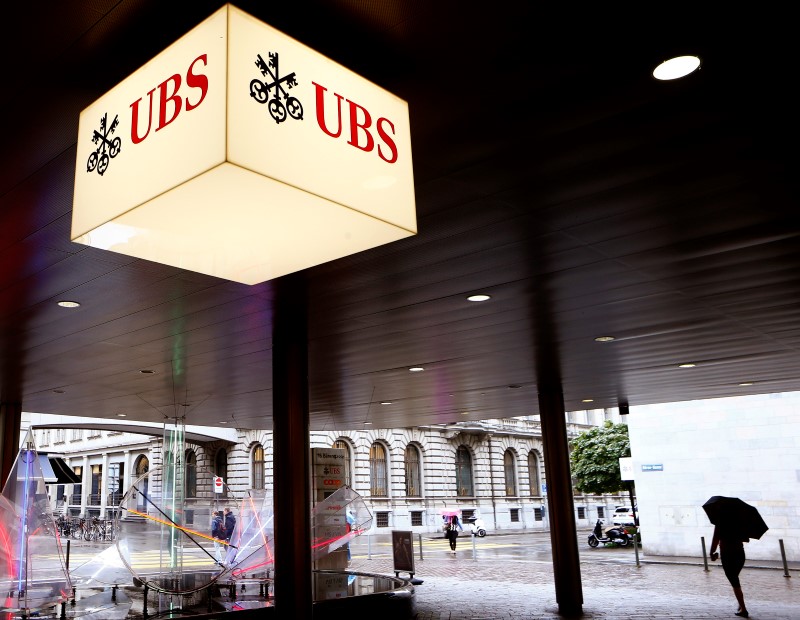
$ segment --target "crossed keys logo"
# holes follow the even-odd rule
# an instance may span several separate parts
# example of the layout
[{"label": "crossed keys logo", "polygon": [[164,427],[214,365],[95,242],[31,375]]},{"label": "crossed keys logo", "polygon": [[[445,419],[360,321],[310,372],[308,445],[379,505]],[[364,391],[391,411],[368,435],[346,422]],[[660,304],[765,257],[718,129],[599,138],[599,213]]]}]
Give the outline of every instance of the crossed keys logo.
[{"label": "crossed keys logo", "polygon": [[108,138],[113,134],[119,123],[118,116],[116,116],[110,126],[107,125],[107,113],[101,118],[100,125],[100,131],[94,130],[92,140],[92,142],[98,146],[96,150],[90,154],[87,164],[87,172],[91,172],[97,169],[98,174],[102,176],[107,169],[111,158],[117,157],[121,149],[121,141],[120,137]]},{"label": "crossed keys logo", "polygon": [[[255,63],[267,81],[253,79],[250,83],[250,95],[257,102],[261,104],[268,103],[268,111],[277,124],[285,121],[288,115],[297,120],[303,120],[303,109],[299,100],[288,94],[287,90],[297,86],[296,76],[294,72],[280,78],[278,53],[270,52],[268,65],[259,54]],[[280,100],[281,95],[285,103]]]}]

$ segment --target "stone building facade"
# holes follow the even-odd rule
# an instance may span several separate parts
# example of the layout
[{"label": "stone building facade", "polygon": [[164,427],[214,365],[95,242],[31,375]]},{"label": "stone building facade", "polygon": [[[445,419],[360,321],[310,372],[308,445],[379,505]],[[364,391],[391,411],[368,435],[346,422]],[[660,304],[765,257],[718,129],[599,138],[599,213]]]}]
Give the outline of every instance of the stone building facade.
[{"label": "stone building facade", "polygon": [[[346,451],[345,482],[364,498],[373,514],[376,531],[398,529],[424,533],[440,531],[442,510],[458,510],[463,518],[481,516],[489,532],[548,528],[547,481],[539,416],[521,417],[409,428],[310,432],[311,448],[339,448]],[[113,431],[103,427],[104,422],[93,418],[72,418],[26,414],[23,423],[32,426],[39,451],[61,455],[83,480],[82,485],[50,485],[54,511],[67,515],[112,518],[121,495],[144,473],[162,465],[162,428],[145,425],[114,425]],[[226,482],[225,494],[233,505],[251,488],[272,489],[272,435],[270,431],[187,426],[185,458],[187,508],[208,502],[213,497],[209,475],[221,476]],[[575,507],[578,526],[590,527],[596,518],[609,518],[616,505],[628,503],[626,496],[587,496],[575,494]],[[568,412],[568,435],[573,436],[608,419],[618,420],[616,409]]]}]

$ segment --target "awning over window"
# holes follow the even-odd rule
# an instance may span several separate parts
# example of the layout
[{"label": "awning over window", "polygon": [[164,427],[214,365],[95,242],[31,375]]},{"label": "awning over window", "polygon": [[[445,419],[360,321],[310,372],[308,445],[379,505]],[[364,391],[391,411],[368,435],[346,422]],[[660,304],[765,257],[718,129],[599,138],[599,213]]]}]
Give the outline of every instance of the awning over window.
[{"label": "awning over window", "polygon": [[72,470],[61,457],[50,456],[46,454],[39,454],[39,460],[46,484],[80,484],[82,481]]}]

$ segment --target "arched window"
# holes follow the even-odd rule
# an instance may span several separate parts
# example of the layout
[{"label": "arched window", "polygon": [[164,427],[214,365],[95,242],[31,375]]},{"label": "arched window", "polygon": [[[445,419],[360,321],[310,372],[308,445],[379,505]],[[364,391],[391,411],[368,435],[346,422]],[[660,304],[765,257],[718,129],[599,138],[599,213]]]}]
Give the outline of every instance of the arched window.
[{"label": "arched window", "polygon": [[540,480],[539,459],[535,451],[531,450],[528,455],[528,466],[530,486],[530,492],[531,496],[542,496],[542,489]]},{"label": "arched window", "polygon": [[369,456],[370,472],[370,492],[372,496],[384,497],[388,495],[388,474],[386,449],[381,443],[376,442],[371,445]]},{"label": "arched window", "polygon": [[147,499],[149,496],[149,477],[144,475],[149,472],[149,460],[147,456],[141,455],[137,460],[135,465],[136,479],[136,488],[134,492],[134,497],[136,497],[136,508],[141,512],[147,511]]},{"label": "arched window", "polygon": [[457,495],[462,496],[474,496],[472,469],[472,460],[468,448],[462,445],[458,449],[456,453],[456,459],[455,463],[456,469],[456,477]]},{"label": "arched window", "polygon": [[135,469],[136,477],[138,478],[143,475],[149,471],[149,460],[146,455],[141,455],[136,462]]},{"label": "arched window", "polygon": [[193,450],[190,449],[185,451],[185,467],[184,478],[185,484],[184,491],[184,497],[196,497],[197,493],[197,479],[196,456]]},{"label": "arched window", "polygon": [[406,496],[413,497],[418,497],[422,495],[421,489],[420,460],[420,452],[418,448],[412,444],[408,444],[405,453],[405,484]]},{"label": "arched window", "polygon": [[252,484],[254,489],[265,489],[265,458],[263,446],[260,444],[256,444],[252,451]]},{"label": "arched window", "polygon": [[516,496],[517,494],[516,467],[514,453],[509,449],[507,449],[504,454],[504,472],[506,496]]},{"label": "arched window", "polygon": [[224,448],[220,448],[214,456],[214,475],[220,477],[225,484],[222,485],[222,493],[218,493],[220,497],[227,497],[228,493],[228,451]]},{"label": "arched window", "polygon": [[227,480],[228,458],[227,450],[221,447],[216,453],[215,457],[214,472],[215,476],[218,476],[222,478],[224,483],[222,493],[219,495],[223,497],[227,496],[227,486],[228,482]]},{"label": "arched window", "polygon": [[344,484],[352,487],[351,474],[351,450],[347,441],[341,440],[337,440],[333,443],[332,447],[336,449],[341,449],[345,451],[344,466],[344,477],[343,475]]}]

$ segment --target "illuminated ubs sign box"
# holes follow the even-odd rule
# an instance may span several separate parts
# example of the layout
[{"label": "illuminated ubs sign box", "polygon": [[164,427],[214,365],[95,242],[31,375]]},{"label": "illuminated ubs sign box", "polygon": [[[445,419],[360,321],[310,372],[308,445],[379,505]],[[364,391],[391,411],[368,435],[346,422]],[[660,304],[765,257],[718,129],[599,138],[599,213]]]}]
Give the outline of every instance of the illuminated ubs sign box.
[{"label": "illuminated ubs sign box", "polygon": [[71,238],[76,242],[248,284],[258,283],[416,234],[416,222],[408,108],[402,100],[231,5],[226,5],[83,111],[80,116]]}]

